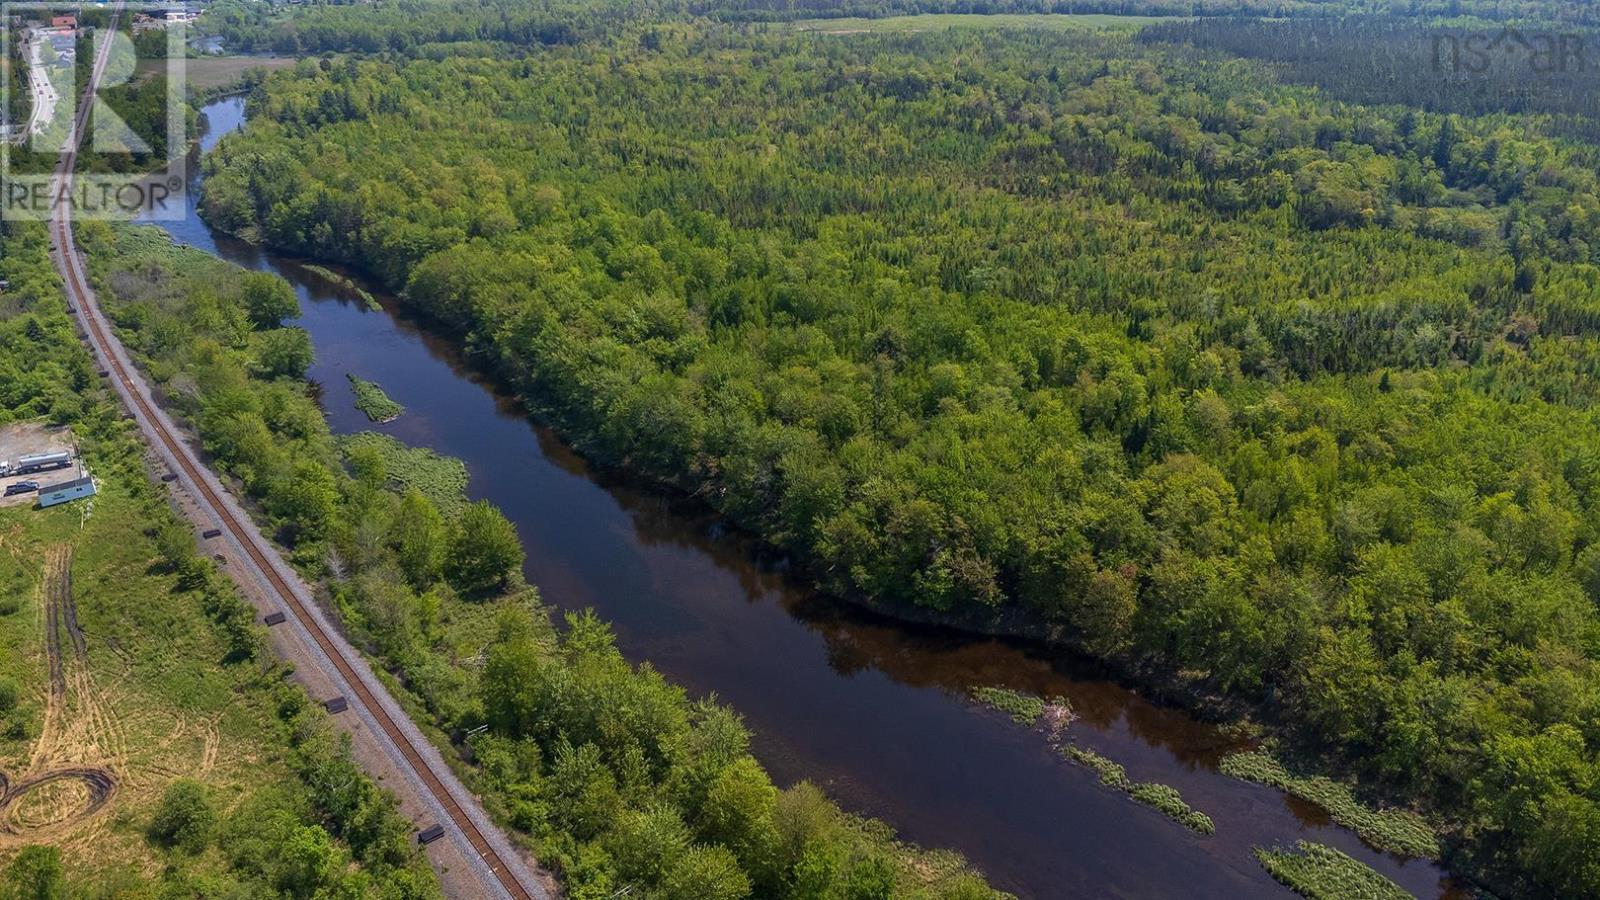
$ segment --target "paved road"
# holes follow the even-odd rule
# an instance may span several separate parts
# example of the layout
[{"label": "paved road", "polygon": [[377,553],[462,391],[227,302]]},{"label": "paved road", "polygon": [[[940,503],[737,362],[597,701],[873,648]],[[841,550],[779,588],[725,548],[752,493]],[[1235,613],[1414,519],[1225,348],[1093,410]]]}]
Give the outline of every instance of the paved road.
[{"label": "paved road", "polygon": [[43,60],[42,44],[48,39],[44,36],[36,33],[29,42],[29,81],[32,109],[25,136],[41,134],[54,120],[58,102],[57,92],[49,77],[48,69]]},{"label": "paved road", "polygon": [[[427,850],[450,896],[550,899],[552,892],[529,868],[391,696],[315,602],[311,590],[260,535],[239,502],[207,467],[159,405],[98,307],[72,233],[70,204],[60,203],[51,221],[52,255],[96,357],[157,456],[175,476],[179,504],[198,529],[221,529],[220,540],[233,551],[225,556],[226,569],[259,606],[284,612],[288,622],[274,629],[272,645],[296,664],[297,677],[315,691],[318,686],[349,701],[349,711],[334,718],[354,738],[356,757],[400,797],[403,812],[445,825],[448,837]],[[103,47],[52,186],[52,197],[69,196],[79,134],[84,132],[91,103],[86,101],[103,72],[106,56]]]}]

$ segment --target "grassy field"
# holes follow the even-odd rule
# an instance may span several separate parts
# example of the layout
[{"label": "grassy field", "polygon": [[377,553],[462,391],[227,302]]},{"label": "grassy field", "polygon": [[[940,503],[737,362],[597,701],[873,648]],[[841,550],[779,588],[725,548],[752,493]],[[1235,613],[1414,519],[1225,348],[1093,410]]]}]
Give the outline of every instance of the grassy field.
[{"label": "grassy field", "polygon": [[[290,57],[229,56],[202,56],[185,59],[185,75],[190,91],[198,94],[226,88],[241,81],[245,73],[256,69],[275,70],[291,66],[297,61]],[[139,75],[147,76],[165,66],[165,62],[160,60],[147,60],[139,63]]]},{"label": "grassy field", "polygon": [[[175,575],[166,571],[147,527],[166,512],[146,493],[129,489],[134,473],[111,471],[94,500],[46,510],[0,510],[0,679],[17,697],[0,730],[0,768],[13,783],[63,769],[100,768],[115,778],[114,789],[104,806],[85,815],[93,800],[83,782],[67,779],[31,791],[0,812],[0,867],[25,844],[57,846],[73,883],[105,885],[154,880],[165,866],[165,852],[148,841],[145,831],[163,791],[181,776],[204,782],[219,809],[229,810],[256,792],[295,784],[274,708],[254,666],[222,666],[226,646],[207,622],[198,592],[179,590]],[[47,647],[46,601],[49,596],[68,596],[85,638],[81,657],[67,637],[58,642],[61,681],[54,687]],[[192,863],[191,873],[226,869],[219,850]]]},{"label": "grassy field", "polygon": [[257,69],[272,71],[293,65],[297,60],[290,57],[226,56],[206,56],[186,60],[186,78],[192,91],[201,92],[226,87],[239,81],[246,72]]},{"label": "grassy field", "polygon": [[1112,28],[1135,29],[1162,19],[1154,17],[1092,14],[1083,15],[1031,14],[926,14],[869,19],[865,18],[837,18],[798,20],[791,25],[796,30],[836,34],[931,31],[955,28],[1024,28],[1062,31]]}]

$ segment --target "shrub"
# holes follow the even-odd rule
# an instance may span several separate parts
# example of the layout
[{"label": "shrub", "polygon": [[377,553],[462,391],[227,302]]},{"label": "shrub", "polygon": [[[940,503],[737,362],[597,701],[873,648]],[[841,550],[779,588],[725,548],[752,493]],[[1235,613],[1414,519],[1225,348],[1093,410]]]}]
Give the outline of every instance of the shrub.
[{"label": "shrub", "polygon": [[200,852],[209,843],[216,821],[216,816],[203,786],[196,781],[185,779],[175,782],[166,790],[149,827],[150,838],[160,844],[192,853]]},{"label": "shrub", "polygon": [[0,886],[5,888],[5,893],[1,896],[14,897],[18,900],[60,900],[67,896],[67,888],[59,851],[53,847],[35,845],[26,847],[19,852],[6,870],[4,882]]},{"label": "shrub", "polygon": [[486,501],[481,501],[467,507],[461,516],[451,548],[448,564],[451,582],[464,594],[478,594],[505,584],[513,571],[522,565],[524,554],[514,528],[500,511]]}]

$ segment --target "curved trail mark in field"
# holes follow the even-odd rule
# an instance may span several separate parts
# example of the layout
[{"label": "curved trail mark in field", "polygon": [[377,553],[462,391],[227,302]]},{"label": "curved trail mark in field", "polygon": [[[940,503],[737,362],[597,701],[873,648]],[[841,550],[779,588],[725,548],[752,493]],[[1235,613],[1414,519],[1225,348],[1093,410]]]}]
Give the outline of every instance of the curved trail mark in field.
[{"label": "curved trail mark in field", "polygon": [[[92,817],[108,803],[115,792],[117,781],[108,769],[97,767],[72,767],[44,772],[20,781],[0,796],[0,834],[15,835],[30,832],[59,829],[73,825]],[[87,790],[87,801],[76,811],[51,816],[47,824],[35,827],[16,822],[15,809],[18,800],[36,788],[66,780],[80,781]]]}]

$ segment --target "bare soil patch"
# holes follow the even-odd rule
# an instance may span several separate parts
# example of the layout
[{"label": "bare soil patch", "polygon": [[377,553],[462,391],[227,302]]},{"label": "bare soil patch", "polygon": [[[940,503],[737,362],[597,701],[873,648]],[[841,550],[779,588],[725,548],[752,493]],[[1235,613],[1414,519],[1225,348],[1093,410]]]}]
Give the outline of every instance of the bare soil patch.
[{"label": "bare soil patch", "polygon": [[[19,422],[0,426],[0,461],[13,461],[23,456],[58,451],[75,451],[75,439],[71,431],[65,428],[48,426],[37,422]],[[43,487],[78,478],[78,469],[74,466],[48,472],[0,477],[0,491],[12,483],[28,480],[37,481]],[[0,495],[0,507],[8,506],[31,505],[36,501],[36,493],[27,493],[8,497]]]}]

